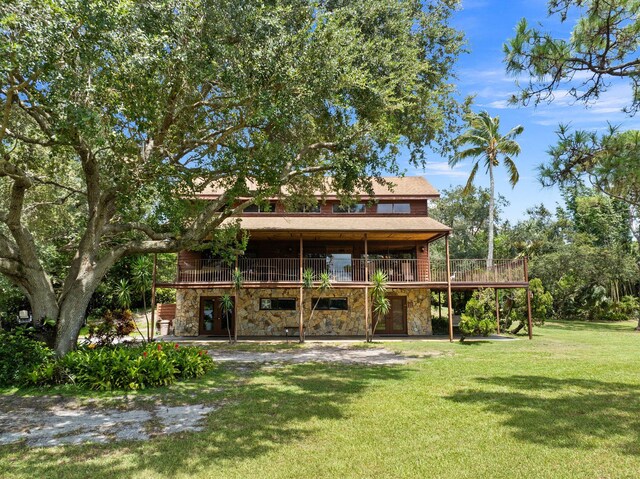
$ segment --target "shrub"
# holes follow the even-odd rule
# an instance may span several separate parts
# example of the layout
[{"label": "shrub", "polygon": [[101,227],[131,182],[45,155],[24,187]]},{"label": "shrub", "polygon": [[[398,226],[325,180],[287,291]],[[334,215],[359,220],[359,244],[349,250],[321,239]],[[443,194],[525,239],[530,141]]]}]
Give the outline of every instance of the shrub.
[{"label": "shrub", "polygon": [[478,335],[487,336],[495,331],[495,315],[494,290],[490,289],[486,289],[473,292],[471,299],[466,303],[465,312],[461,317],[459,327],[462,337]]},{"label": "shrub", "polygon": [[168,288],[158,288],[156,291],[156,303],[161,303],[168,304],[176,302],[176,290]]},{"label": "shrub", "polygon": [[88,325],[89,335],[89,339],[99,346],[111,345],[116,340],[127,336],[134,331],[136,327],[131,310],[126,309],[124,310],[106,310],[100,319],[96,320],[91,320]]},{"label": "shrub", "polygon": [[433,316],[431,321],[432,323],[432,331],[434,335],[443,334],[448,334],[448,319],[444,317],[440,318],[436,316]]},{"label": "shrub", "polygon": [[0,386],[20,385],[26,381],[27,374],[32,370],[54,359],[54,352],[43,343],[30,337],[31,331],[28,329],[19,327],[10,332],[0,331]]},{"label": "shrub", "polygon": [[202,350],[192,347],[182,347],[174,343],[154,343],[143,346],[129,347],[121,345],[110,347],[95,347],[94,343],[88,347],[73,351],[55,362],[44,364],[34,369],[28,376],[28,383],[35,385],[43,385],[72,383],[84,388],[98,390],[132,390],[169,385],[177,380],[200,377],[213,368],[213,360]]}]

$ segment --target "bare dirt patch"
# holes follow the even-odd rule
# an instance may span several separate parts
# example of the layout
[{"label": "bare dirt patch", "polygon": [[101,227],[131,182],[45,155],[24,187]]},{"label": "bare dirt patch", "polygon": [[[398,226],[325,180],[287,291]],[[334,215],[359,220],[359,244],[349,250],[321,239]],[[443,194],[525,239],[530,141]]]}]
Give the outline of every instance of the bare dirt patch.
[{"label": "bare dirt patch", "polygon": [[101,443],[116,440],[143,440],[158,435],[201,430],[203,419],[210,413],[215,410],[216,406],[202,404],[169,406],[154,404],[150,407],[142,408],[137,407],[125,408],[101,407],[97,404],[85,405],[71,399],[35,397],[22,399],[22,405],[17,405],[15,401],[5,405],[4,398],[0,398],[0,445],[12,444],[21,442],[31,447],[45,447],[92,442]]},{"label": "bare dirt patch", "polygon": [[249,363],[305,363],[312,362],[375,365],[397,365],[406,364],[414,359],[404,356],[382,348],[373,347],[369,348],[351,348],[332,346],[318,346],[314,345],[289,351],[264,352],[258,351],[226,350],[213,349],[208,352],[215,361]]}]

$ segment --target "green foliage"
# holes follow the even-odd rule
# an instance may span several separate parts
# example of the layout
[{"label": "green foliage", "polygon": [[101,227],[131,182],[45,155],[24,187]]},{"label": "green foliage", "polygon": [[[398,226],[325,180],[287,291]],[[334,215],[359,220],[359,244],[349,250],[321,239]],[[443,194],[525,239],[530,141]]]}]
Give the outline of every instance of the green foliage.
[{"label": "green foliage", "polygon": [[537,103],[552,99],[555,91],[561,89],[584,103],[592,102],[608,89],[614,77],[628,78],[632,87],[630,111],[635,112],[640,106],[640,65],[638,58],[640,23],[638,15],[640,4],[637,0],[548,0],[548,13],[563,22],[570,18],[574,25],[570,35],[558,39],[538,25],[530,26],[526,19],[522,19],[516,27],[516,35],[504,45],[505,60],[508,73],[526,76],[528,81],[524,83],[520,95],[514,97],[512,101],[527,104],[533,99]]},{"label": "green foliage", "polygon": [[128,280],[122,278],[117,285],[115,291],[119,305],[123,308],[128,309],[131,307],[132,300],[131,295],[132,291],[132,287]]},{"label": "green foliage", "polygon": [[99,346],[111,345],[117,340],[129,335],[137,329],[131,311],[127,309],[121,309],[119,310],[106,310],[100,318],[91,318],[88,322],[88,336],[91,342]]},{"label": "green foliage", "polygon": [[495,306],[495,294],[493,289],[482,289],[484,290],[475,291],[467,303],[465,308],[465,312],[462,316],[459,325],[459,329],[463,338],[466,336],[477,336],[475,335],[487,336],[496,331]]},{"label": "green foliage", "polygon": [[373,324],[371,338],[374,336],[378,321],[389,313],[391,306],[389,299],[387,298],[388,284],[388,276],[386,272],[382,270],[375,270],[370,278],[371,284],[370,291],[373,315],[375,319]]},{"label": "green foliage", "polygon": [[243,283],[244,280],[243,275],[239,268],[235,267],[232,273],[232,282],[233,286],[236,291],[242,289]]},{"label": "green foliage", "polygon": [[175,289],[167,288],[156,288],[156,303],[167,304],[171,304],[176,302],[176,293]]},{"label": "green foliage", "polygon": [[213,368],[214,362],[204,351],[194,347],[182,347],[173,343],[156,343],[143,346],[131,347],[124,346],[80,349],[69,353],[61,359],[44,363],[27,374],[27,383],[35,386],[71,383],[83,388],[98,390],[133,390],[170,385],[178,380],[201,377]]},{"label": "green foliage", "polygon": [[[488,247],[487,234],[489,213],[490,189],[473,186],[467,195],[463,195],[463,186],[459,186],[443,190],[434,207],[430,207],[430,214],[435,219],[452,228],[453,232],[450,238],[450,254],[452,258],[480,258],[485,256]],[[496,229],[500,232],[501,215],[502,211],[509,203],[503,195],[496,195],[494,209],[494,221]],[[435,242],[430,245],[430,252],[434,257],[445,258],[443,242]],[[500,247],[497,241],[496,249]]]},{"label": "green foliage", "polygon": [[302,283],[303,281],[303,287],[306,289],[311,289],[313,286],[313,284],[315,276],[313,269],[309,268],[305,268],[303,272]]},{"label": "green foliage", "polygon": [[[523,329],[528,332],[528,316],[526,290],[518,289],[513,295],[508,297],[503,303],[503,313],[505,317],[501,318],[501,323],[505,329],[510,328],[513,324],[517,324],[516,328],[511,332],[518,332]],[[529,281],[529,290],[532,296],[531,301],[532,321],[534,325],[543,325],[545,321],[551,318],[554,313],[554,299],[550,292],[546,291],[541,280],[537,277]]]},{"label": "green foliage", "polygon": [[32,338],[30,332],[24,328],[19,327],[10,332],[0,330],[0,387],[22,384],[26,380],[27,374],[35,368],[47,363],[53,359],[54,355],[53,351],[45,346],[45,344]]}]

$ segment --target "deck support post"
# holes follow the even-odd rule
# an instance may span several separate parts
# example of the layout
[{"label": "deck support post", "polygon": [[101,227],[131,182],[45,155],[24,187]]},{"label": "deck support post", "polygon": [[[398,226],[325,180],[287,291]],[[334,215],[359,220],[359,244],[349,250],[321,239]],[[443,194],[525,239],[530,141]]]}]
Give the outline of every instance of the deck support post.
[{"label": "deck support post", "polygon": [[[533,326],[532,319],[531,294],[529,286],[528,285],[526,288],[526,295],[527,299],[528,331],[529,339],[532,340],[532,330]],[[528,259],[526,256],[524,259],[524,269],[525,281],[529,284],[528,271]]]},{"label": "deck support post", "polygon": [[449,336],[450,342],[454,341],[453,340],[453,318],[452,297],[451,274],[450,254],[449,241],[449,232],[445,236],[446,263],[447,279],[447,285],[448,307]]},{"label": "deck support post", "polygon": [[155,335],[155,320],[156,298],[156,291],[157,269],[157,255],[158,254],[154,253],[153,260],[152,282],[151,291],[151,315],[150,334],[150,338],[153,342]]},{"label": "deck support post", "polygon": [[442,318],[442,314],[441,310],[442,308],[441,295],[442,291],[440,289],[438,292],[438,316],[440,321]]},{"label": "deck support post", "polygon": [[499,295],[499,291],[496,287],[495,290],[495,304],[496,318],[496,322],[497,334],[500,334],[500,310]]},{"label": "deck support post", "polygon": [[[238,319],[237,311],[238,293],[234,285],[233,289],[234,295],[234,309],[233,314],[234,322],[233,320],[234,330],[234,343],[237,343]],[[235,260],[235,270],[234,274],[237,274],[238,268],[238,255],[236,255]]]},{"label": "deck support post", "polygon": [[368,294],[369,272],[368,244],[368,237],[365,232],[364,239],[364,245],[365,267],[365,286],[364,290],[365,298],[365,341],[368,342],[370,333],[369,326],[369,301]]},{"label": "deck support post", "polygon": [[300,304],[299,327],[299,342],[303,344],[305,340],[304,329],[304,312],[303,273],[303,239],[301,234],[299,240],[299,278],[301,283],[300,290]]}]

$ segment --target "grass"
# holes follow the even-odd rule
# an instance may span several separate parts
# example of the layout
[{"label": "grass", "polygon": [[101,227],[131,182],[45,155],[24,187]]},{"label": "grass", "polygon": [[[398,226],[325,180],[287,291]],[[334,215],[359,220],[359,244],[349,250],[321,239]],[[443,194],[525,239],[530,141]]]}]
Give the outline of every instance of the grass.
[{"label": "grass", "polygon": [[207,400],[207,387],[222,386],[225,390],[210,393],[225,406],[210,416],[203,432],[169,436],[144,442],[127,442],[30,450],[19,445],[0,447],[0,477],[106,478],[111,477],[149,478],[164,477],[223,478],[366,478],[438,477],[455,478],[608,478],[637,477],[640,466],[640,376],[637,362],[639,334],[633,331],[634,323],[604,324],[564,323],[537,328],[534,340],[467,343],[427,342],[388,342],[385,347],[410,354],[438,353],[402,367],[372,367],[310,364],[255,368],[243,372],[219,371],[202,381],[180,384],[157,393],[166,401]]}]

